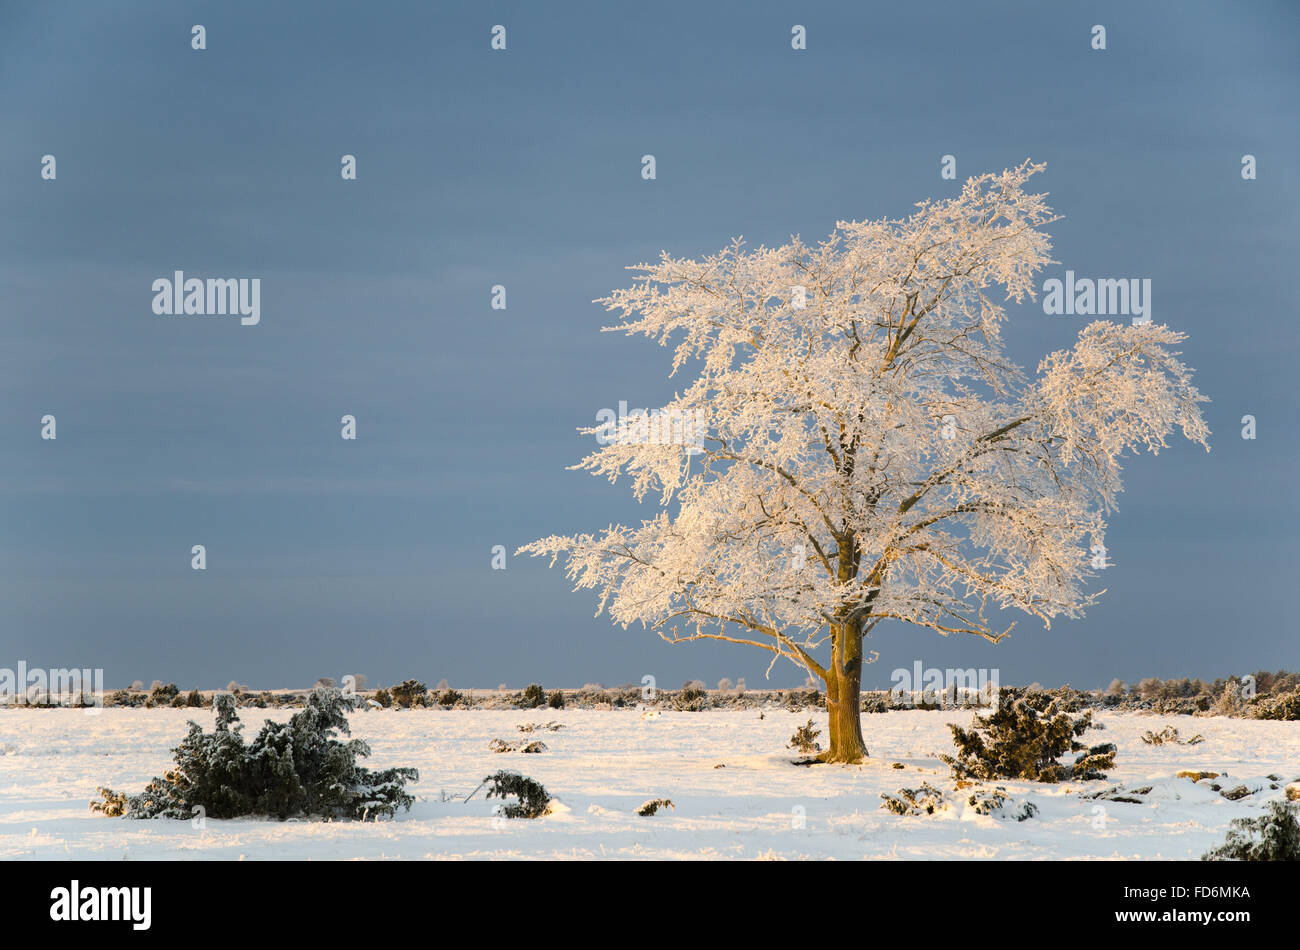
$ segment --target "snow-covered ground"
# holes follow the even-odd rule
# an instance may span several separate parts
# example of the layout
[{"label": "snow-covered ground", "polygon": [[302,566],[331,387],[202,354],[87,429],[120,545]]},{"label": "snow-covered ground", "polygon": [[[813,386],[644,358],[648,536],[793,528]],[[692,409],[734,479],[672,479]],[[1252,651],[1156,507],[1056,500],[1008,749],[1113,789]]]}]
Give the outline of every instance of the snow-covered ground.
[{"label": "snow-covered ground", "polygon": [[[109,708],[93,716],[81,710],[0,710],[0,859],[633,858],[1055,858],[1188,859],[1220,843],[1231,818],[1258,815],[1264,802],[1284,795],[1268,786],[1300,780],[1300,724],[1107,712],[1096,717],[1107,728],[1084,739],[1114,742],[1120,747],[1111,781],[1049,785],[1005,781],[1008,813],[1031,801],[1039,813],[1025,821],[974,814],[936,756],[953,749],[946,723],[969,724],[969,712],[898,711],[863,717],[871,761],[863,766],[798,767],[784,744],[810,713],[774,709],[688,713],[627,710],[440,711],[361,711],[352,716],[353,735],[372,744],[371,767],[402,765],[419,768],[415,807],[388,823],[355,823],[208,819],[201,828],[187,821],[104,818],[87,808],[99,785],[134,793],[171,765],[171,752],[192,717],[211,730],[210,710]],[[463,801],[487,774],[500,769],[517,770],[539,781],[560,801],[554,813],[537,820],[498,819],[482,791]],[[927,781],[945,790],[954,807],[933,816],[899,817],[882,810],[880,795]],[[536,734],[550,749],[542,754],[492,753],[489,740],[522,738],[516,724],[553,720],[565,728]],[[1250,793],[1237,802],[1175,773],[1186,768],[1217,772],[1224,792],[1244,784]],[[1193,746],[1148,746],[1139,737],[1172,724],[1187,738],[1200,732],[1206,741]],[[292,710],[239,710],[250,738],[265,718],[288,719]],[[649,798],[671,798],[676,808],[640,818],[634,810]],[[1120,786],[1140,804],[1083,797]],[[824,731],[825,712],[812,716]]]}]

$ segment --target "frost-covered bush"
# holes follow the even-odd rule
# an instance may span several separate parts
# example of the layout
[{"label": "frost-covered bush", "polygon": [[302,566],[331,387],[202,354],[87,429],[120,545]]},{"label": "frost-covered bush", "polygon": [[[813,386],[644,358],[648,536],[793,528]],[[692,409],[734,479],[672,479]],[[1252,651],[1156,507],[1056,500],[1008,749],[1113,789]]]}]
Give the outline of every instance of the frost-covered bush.
[{"label": "frost-covered bush", "polygon": [[506,818],[538,818],[546,812],[551,800],[550,796],[540,784],[530,778],[513,772],[499,771],[483,779],[485,783],[492,783],[487,793],[487,798],[498,797],[504,799],[514,797],[518,799],[516,803],[502,805],[501,812]]},{"label": "frost-covered bush", "polygon": [[516,728],[520,733],[530,734],[536,731],[542,731],[557,732],[564,728],[563,724],[554,721],[550,721],[543,724],[539,723],[529,722],[517,724]]},{"label": "frost-covered bush", "polygon": [[523,692],[520,702],[521,708],[527,709],[538,708],[542,706],[546,703],[546,696],[544,690],[539,684],[534,683],[528,685]]},{"label": "frost-covered bush", "polygon": [[193,689],[186,698],[186,706],[188,707],[195,708],[202,707],[203,703],[201,695],[197,689]]},{"label": "frost-covered bush", "polygon": [[244,743],[232,695],[215,697],[216,727],[211,735],[191,721],[189,733],[174,750],[175,768],[152,780],[139,795],[129,796],[100,788],[103,802],[92,802],[92,811],[135,818],[191,818],[200,807],[208,817],[224,819],[257,814],[280,819],[301,816],[355,819],[391,817],[399,807],[409,809],[415,798],[405,791],[406,781],[419,779],[414,768],[395,768],[372,771],[357,764],[357,759],[371,754],[364,740],[337,741],[335,734],[351,735],[345,714],[353,709],[357,701],[335,689],[313,690],[303,711],[297,713],[286,723],[266,722],[252,743]]},{"label": "frost-covered bush", "polygon": [[580,706],[592,707],[612,703],[612,698],[600,684],[585,684],[572,698],[575,703]]},{"label": "frost-covered bush", "polygon": [[1300,823],[1297,819],[1297,807],[1278,801],[1270,803],[1265,814],[1253,819],[1244,818],[1233,820],[1223,845],[1205,854],[1202,859],[1208,861],[1249,861],[1253,862],[1300,861]]},{"label": "frost-covered bush", "polygon": [[908,816],[931,815],[938,811],[948,807],[943,791],[924,782],[919,789],[899,789],[894,797],[881,792],[882,808],[900,816]]},{"label": "frost-covered bush", "polygon": [[1204,736],[1197,734],[1185,740],[1181,738],[1179,730],[1172,726],[1167,726],[1159,732],[1147,731],[1141,737],[1145,744],[1158,746],[1167,744],[1180,745],[1195,745],[1204,741]]},{"label": "frost-covered bush", "polygon": [[[1045,782],[1057,782],[1067,778],[1079,780],[1104,779],[1106,770],[1114,767],[1115,745],[1109,744],[1087,747],[1076,740],[1090,728],[1095,728],[1090,710],[1076,716],[1064,710],[1060,699],[1041,692],[1006,687],[1000,691],[998,708],[988,716],[975,715],[970,731],[950,724],[957,750],[957,756],[940,755],[958,780],[1016,779]],[[1068,768],[1056,760],[1068,752],[1082,752]]]},{"label": "frost-covered bush", "polygon": [[1271,720],[1300,721],[1300,688],[1290,692],[1273,695],[1261,698],[1256,704],[1253,710],[1254,717],[1258,719]]},{"label": "frost-covered bush", "polygon": [[560,709],[565,708],[565,698],[563,692],[559,690],[555,690],[549,696],[547,704],[551,709]]},{"label": "frost-covered bush", "polygon": [[423,705],[428,687],[424,683],[413,679],[409,679],[391,688],[390,693],[394,704],[398,707],[408,709],[418,705]]},{"label": "frost-covered bush", "polygon": [[647,801],[636,812],[638,816],[648,817],[656,814],[662,808],[675,809],[674,803],[669,799],[660,798]]},{"label": "frost-covered bush", "polygon": [[816,738],[821,734],[821,730],[813,728],[813,721],[810,717],[805,725],[798,727],[789,741],[788,746],[804,754],[816,753],[821,751],[821,746]]},{"label": "frost-covered bush", "polygon": [[171,705],[172,701],[179,693],[179,687],[174,683],[165,684],[155,681],[145,704],[148,708],[159,707],[165,707]]},{"label": "frost-covered bush", "polygon": [[707,692],[702,683],[692,681],[685,684],[682,689],[675,694],[672,699],[672,707],[678,711],[701,711],[707,708],[709,704]]},{"label": "frost-covered bush", "polygon": [[1030,802],[1024,802],[1018,811],[1008,813],[1005,809],[1008,798],[1007,790],[1000,785],[992,789],[977,789],[968,796],[967,803],[975,814],[1003,818],[1009,816],[1020,822],[1027,820],[1038,813],[1037,806]]},{"label": "frost-covered bush", "polygon": [[375,702],[384,708],[390,708],[393,704],[393,699],[391,693],[386,688],[380,688],[376,690],[373,698]]},{"label": "frost-covered bush", "polygon": [[461,693],[453,689],[446,689],[440,695],[438,699],[439,706],[447,707],[451,707],[465,699]]},{"label": "frost-covered bush", "polygon": [[488,743],[489,750],[496,753],[517,752],[528,754],[537,754],[547,751],[547,745],[540,740],[512,742],[499,738],[495,738]]},{"label": "frost-covered bush", "polygon": [[791,709],[801,709],[813,707],[820,707],[824,705],[824,698],[818,689],[791,690],[786,696],[784,704]]},{"label": "frost-covered bush", "polygon": [[860,711],[866,713],[883,713],[890,710],[891,704],[887,696],[874,692],[864,692],[860,698]]}]

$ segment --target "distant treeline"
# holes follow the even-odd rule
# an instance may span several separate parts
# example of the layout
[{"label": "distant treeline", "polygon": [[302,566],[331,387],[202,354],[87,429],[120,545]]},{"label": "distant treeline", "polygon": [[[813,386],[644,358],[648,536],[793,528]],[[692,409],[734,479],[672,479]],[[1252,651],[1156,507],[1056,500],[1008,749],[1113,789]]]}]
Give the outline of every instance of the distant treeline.
[{"label": "distant treeline", "polygon": [[[760,709],[774,706],[798,709],[825,707],[825,694],[811,687],[780,690],[746,688],[743,679],[733,686],[727,679],[712,690],[696,679],[674,690],[630,684],[609,688],[593,683],[578,689],[547,689],[535,683],[520,691],[453,689],[444,682],[431,689],[420,680],[409,679],[393,686],[354,690],[368,709],[604,709],[648,707],[691,712],[713,709]],[[1026,689],[1060,698],[1073,711],[1090,708],[1146,711],[1169,715],[1221,715],[1240,718],[1300,720],[1300,673],[1279,670],[1213,680],[1148,678],[1131,685],[1116,679],[1104,690],[1077,690],[1067,686],[1046,689],[1034,683]],[[983,705],[988,697],[952,690],[936,693],[865,690],[860,698],[863,712],[880,713],[910,709],[962,708]],[[211,708],[216,691],[182,690],[175,684],[155,682],[147,689],[140,685],[105,693],[105,707],[178,707]],[[304,708],[310,690],[278,691],[252,690],[233,682],[223,691],[232,695],[237,707]],[[47,698],[20,704],[35,708],[66,705]],[[333,679],[321,678],[315,686],[334,686]],[[72,705],[90,705],[84,696]]]}]

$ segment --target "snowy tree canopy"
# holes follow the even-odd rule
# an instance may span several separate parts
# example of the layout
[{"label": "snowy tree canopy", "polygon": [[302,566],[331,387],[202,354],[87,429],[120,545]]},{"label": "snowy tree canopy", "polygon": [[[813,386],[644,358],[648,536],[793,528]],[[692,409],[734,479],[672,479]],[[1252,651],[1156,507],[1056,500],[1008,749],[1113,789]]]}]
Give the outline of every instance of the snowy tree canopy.
[{"label": "snowy tree canopy", "polygon": [[1032,377],[1005,357],[1002,301],[1035,298],[1035,275],[1049,262],[1051,210],[1025,183],[1045,166],[1028,163],[968,180],[956,198],[921,202],[907,219],[844,222],[822,243],[749,248],[740,240],[700,261],[670,257],[635,267],[637,282],[598,301],[623,319],[606,330],[645,335],[673,348],[673,371],[699,371],[688,387],[659,412],[665,418],[707,418],[701,452],[689,452],[681,440],[647,439],[628,430],[575,465],[613,480],[627,476],[638,499],[658,492],[662,511],[639,525],[541,539],[520,552],[563,559],[568,576],[620,624],[642,621],[673,641],[706,637],[756,645],[828,676],[815,650],[844,631],[860,637],[885,618],[999,640],[986,608],[1016,608],[1043,621],[1078,616],[1093,600],[1093,545],[1104,543],[1105,519],[1121,490],[1121,459],[1131,450],[1159,452],[1175,429],[1209,449],[1200,396],[1174,348],[1184,336],[1160,324],[1129,326],[1102,320],[1083,327],[1073,348],[1048,354]]}]

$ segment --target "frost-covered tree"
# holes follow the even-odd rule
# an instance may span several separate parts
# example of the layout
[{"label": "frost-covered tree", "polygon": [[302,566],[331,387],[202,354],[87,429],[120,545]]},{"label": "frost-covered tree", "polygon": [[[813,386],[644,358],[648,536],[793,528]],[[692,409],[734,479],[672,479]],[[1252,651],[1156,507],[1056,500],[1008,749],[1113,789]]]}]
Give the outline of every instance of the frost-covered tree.
[{"label": "frost-covered tree", "polygon": [[[1000,641],[991,608],[1015,608],[1043,621],[1078,617],[1096,596],[1087,588],[1104,558],[1105,519],[1121,489],[1121,458],[1131,450],[1159,451],[1175,429],[1209,449],[1200,396],[1173,348],[1184,336],[1166,327],[1097,321],[1083,327],[1073,348],[1048,354],[1032,377],[1008,359],[1002,342],[1003,300],[1035,297],[1035,275],[1049,262],[1051,210],[1024,185],[1043,165],[1026,164],[971,179],[954,199],[921,202],[907,219],[841,223],[825,242],[749,249],[738,239],[723,251],[695,261],[662,254],[658,263],[638,266],[639,281],[598,301],[623,320],[608,329],[675,343],[673,370],[697,373],[683,392],[647,420],[623,427],[577,466],[613,480],[627,475],[638,499],[657,491],[662,511],[638,526],[536,540],[520,552],[562,559],[577,589],[592,589],[617,623],[643,622],[672,642],[709,639],[746,644],[789,659],[824,680],[829,714],[829,762],[853,762],[866,755],[858,709],[865,636],[884,619]],[[702,418],[705,433],[677,424]]]}]

